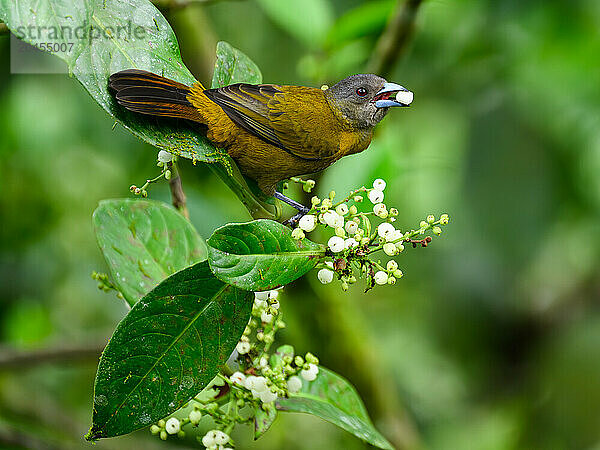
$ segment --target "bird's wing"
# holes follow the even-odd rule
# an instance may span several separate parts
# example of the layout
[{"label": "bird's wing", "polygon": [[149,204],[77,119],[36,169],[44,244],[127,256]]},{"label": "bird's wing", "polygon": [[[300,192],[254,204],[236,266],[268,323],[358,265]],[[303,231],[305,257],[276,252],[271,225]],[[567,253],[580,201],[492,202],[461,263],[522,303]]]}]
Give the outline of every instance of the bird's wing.
[{"label": "bird's wing", "polygon": [[[241,83],[204,91],[206,96],[221,107],[233,122],[267,142],[301,159],[312,161],[335,154],[340,146],[324,138],[320,130],[328,125],[333,117],[324,97],[318,89],[273,85],[269,84],[253,85]],[[327,117],[319,117],[315,121],[315,111],[325,108],[322,115]]]}]

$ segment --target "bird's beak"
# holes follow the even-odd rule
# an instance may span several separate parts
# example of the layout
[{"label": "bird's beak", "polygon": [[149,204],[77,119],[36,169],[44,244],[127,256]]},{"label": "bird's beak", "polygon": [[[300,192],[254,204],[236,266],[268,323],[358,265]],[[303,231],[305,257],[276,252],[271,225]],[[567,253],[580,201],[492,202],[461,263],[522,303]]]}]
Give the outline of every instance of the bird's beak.
[{"label": "bird's beak", "polygon": [[408,107],[412,103],[414,95],[413,93],[402,86],[394,83],[386,82],[383,88],[379,91],[377,93],[373,99],[375,106],[379,108],[400,106],[403,107]]}]

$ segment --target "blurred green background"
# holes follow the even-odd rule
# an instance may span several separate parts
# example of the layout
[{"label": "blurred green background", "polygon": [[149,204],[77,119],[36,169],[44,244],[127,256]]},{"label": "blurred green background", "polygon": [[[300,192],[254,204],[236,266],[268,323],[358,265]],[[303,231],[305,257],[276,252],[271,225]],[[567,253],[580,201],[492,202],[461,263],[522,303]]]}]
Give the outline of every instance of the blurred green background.
[{"label": "blurred green background", "polygon": [[[399,208],[399,228],[415,227],[426,214],[450,213],[451,223],[427,249],[407,249],[398,259],[406,276],[396,285],[363,293],[360,285],[343,294],[337,286],[321,286],[312,272],[286,289],[281,304],[288,326],[280,339],[319,356],[323,364],[346,376],[357,386],[378,428],[400,448],[465,449],[600,449],[600,1],[594,0],[552,1],[426,0],[417,11],[414,33],[385,77],[416,92],[412,108],[391,112],[378,128],[376,137],[368,151],[340,161],[319,179],[320,192],[342,192],[381,177],[387,180],[386,202]],[[10,75],[9,35],[1,35],[0,46],[0,448],[88,448],[82,437],[90,423],[91,397],[97,354],[126,310],[121,301],[98,291],[89,273],[107,270],[94,239],[90,216],[100,199],[130,196],[128,187],[156,174],[155,150],[113,124],[74,79],[59,75]],[[201,81],[209,81],[216,41],[224,39],[250,56],[262,69],[265,82],[319,86],[366,70],[388,21],[405,2],[392,0],[244,0],[193,2],[185,8],[169,8],[170,1],[160,2],[180,41],[184,60]],[[237,430],[238,448],[285,449],[362,449],[364,443],[318,419],[301,415],[282,415],[263,439],[253,444],[250,429]],[[243,208],[224,184],[205,167],[184,161],[180,166],[193,222],[205,238],[222,223],[249,219]],[[166,448],[194,443],[161,442],[144,430],[131,436],[98,442],[100,449]],[[39,352],[68,348],[76,352],[40,365]],[[152,187],[150,197],[170,201],[166,184]],[[14,351],[39,353],[11,364]]]}]

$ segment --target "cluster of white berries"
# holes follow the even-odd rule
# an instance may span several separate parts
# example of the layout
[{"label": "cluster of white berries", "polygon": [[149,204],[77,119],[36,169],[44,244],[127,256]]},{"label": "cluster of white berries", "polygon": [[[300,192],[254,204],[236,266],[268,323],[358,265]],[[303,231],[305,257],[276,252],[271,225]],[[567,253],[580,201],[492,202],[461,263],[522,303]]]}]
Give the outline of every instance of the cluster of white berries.
[{"label": "cluster of white berries", "polygon": [[256,333],[257,340],[269,344],[273,342],[275,333],[277,329],[285,327],[285,323],[280,319],[277,319],[280,305],[278,300],[279,290],[269,290],[271,291],[255,292],[255,296],[252,314],[255,319],[251,319],[236,347],[237,352],[241,355],[245,355],[250,353],[252,349],[250,342],[250,336],[254,329],[258,327],[261,329]]},{"label": "cluster of white berries", "polygon": [[235,372],[230,378],[234,385],[243,387],[251,391],[254,398],[259,398],[262,403],[271,403],[277,399],[277,394],[270,389],[271,382],[265,376],[255,376],[251,375],[247,376],[240,372]]},{"label": "cluster of white berries", "polygon": [[[229,377],[232,385],[248,390],[254,399],[258,399],[264,404],[274,402],[279,396],[298,392],[302,387],[302,380],[313,381],[318,376],[318,359],[309,353],[305,359],[298,356],[294,358],[288,354],[286,361],[281,361],[270,364],[266,351],[274,340],[274,333],[285,325],[279,316],[279,289],[261,292],[255,292],[255,296],[251,319],[236,347],[237,353],[243,357],[242,362],[253,360],[251,376],[238,370]],[[251,343],[251,336],[255,331],[257,343]],[[264,345],[264,350],[260,352],[259,345]]]},{"label": "cluster of white berries", "polygon": [[[206,395],[199,394],[192,403],[193,407],[186,418],[180,419],[172,417],[167,420],[161,420],[151,426],[150,431],[165,441],[169,435],[186,436],[182,428],[189,423],[197,428],[205,415],[211,417],[218,428],[208,431],[199,441],[209,450],[230,450],[235,445],[227,433],[238,423],[251,423],[254,419],[253,414],[239,414],[241,409],[247,407],[256,411],[260,409],[267,411],[275,407],[274,403],[278,398],[287,397],[301,391],[306,384],[316,380],[319,374],[319,359],[309,352],[304,357],[294,354],[294,348],[289,345],[280,346],[271,354],[269,350],[277,330],[285,326],[281,317],[279,299],[280,289],[255,293],[252,316],[236,348],[238,355],[237,362],[239,366],[235,372],[228,376],[221,373],[213,386],[220,386],[226,382],[230,389],[226,391],[206,388]],[[231,404],[235,404],[236,408],[228,408],[226,414],[215,399],[219,392],[226,392]]]},{"label": "cluster of white berries", "polygon": [[231,447],[224,447],[230,440],[230,436],[227,434],[220,430],[215,429],[209,431],[202,437],[201,442],[205,446],[207,450],[232,450]]},{"label": "cluster of white berries", "polygon": [[172,417],[167,420],[159,420],[157,424],[151,426],[150,430],[152,434],[157,435],[163,440],[167,439],[169,435],[176,435],[181,438],[185,436],[185,432],[181,428],[181,424],[180,420],[175,417]]},{"label": "cluster of white berries", "polygon": [[[328,197],[322,200],[313,196],[311,210],[299,220],[298,225],[292,232],[292,236],[297,239],[303,239],[306,234],[315,230],[320,223],[334,232],[327,242],[327,246],[331,260],[324,261],[317,274],[318,279],[324,284],[331,283],[337,275],[342,284],[342,289],[346,290],[356,279],[350,267],[353,263],[361,272],[360,276],[366,273],[369,288],[375,285],[393,284],[403,275],[396,262],[392,260],[386,265],[371,259],[369,255],[380,250],[390,257],[394,257],[404,251],[407,242],[415,246],[414,236],[425,234],[429,229],[434,235],[440,235],[442,231],[439,225],[447,225],[449,215],[443,214],[438,221],[431,214],[421,223],[419,229],[404,232],[393,226],[399,211],[395,208],[388,208],[384,202],[386,183],[383,179],[376,179],[371,188],[362,187],[352,192],[340,202],[334,204],[335,192],[331,192]],[[372,211],[363,212],[359,210],[357,205],[363,201],[362,192],[366,194],[372,205]],[[373,217],[383,220],[374,230],[371,222]],[[422,243],[425,247],[432,239],[428,235]]]}]

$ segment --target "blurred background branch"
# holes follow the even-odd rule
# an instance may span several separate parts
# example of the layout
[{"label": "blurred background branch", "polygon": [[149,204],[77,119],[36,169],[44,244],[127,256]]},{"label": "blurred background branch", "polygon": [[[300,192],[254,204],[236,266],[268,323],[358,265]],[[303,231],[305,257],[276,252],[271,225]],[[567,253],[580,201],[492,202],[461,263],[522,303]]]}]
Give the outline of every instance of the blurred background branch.
[{"label": "blurred background branch", "polygon": [[374,50],[371,58],[367,65],[367,72],[378,74],[383,77],[387,77],[395,65],[406,49],[414,32],[416,19],[422,0],[408,0],[404,1],[399,1],[396,10],[378,41]]},{"label": "blurred background branch", "polygon": [[81,361],[91,361],[99,359],[101,353],[106,343],[101,343],[80,346],[64,347],[42,349],[27,351],[18,351],[6,348],[0,349],[0,370],[19,370],[43,364],[52,364],[68,362],[71,363]]}]

